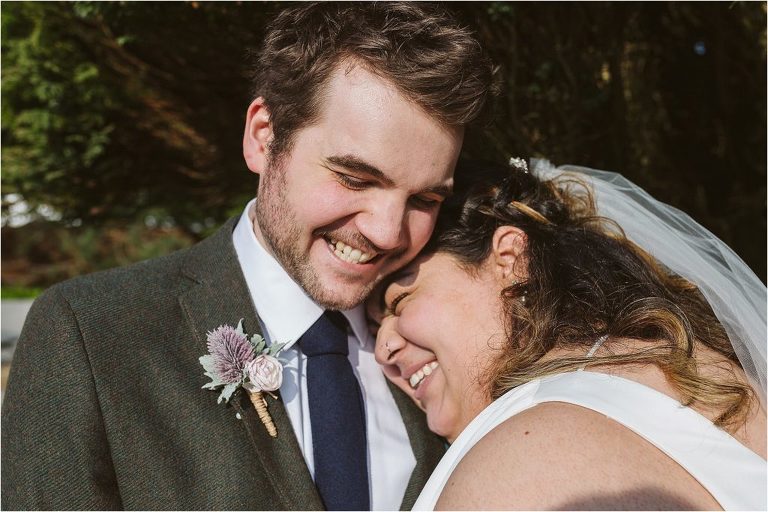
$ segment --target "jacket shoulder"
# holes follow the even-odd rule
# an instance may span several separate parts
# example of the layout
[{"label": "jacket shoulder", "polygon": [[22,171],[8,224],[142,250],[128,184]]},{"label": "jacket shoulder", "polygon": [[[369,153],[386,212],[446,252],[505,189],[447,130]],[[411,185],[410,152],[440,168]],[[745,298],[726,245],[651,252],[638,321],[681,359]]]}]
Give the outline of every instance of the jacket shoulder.
[{"label": "jacket shoulder", "polygon": [[161,291],[167,292],[172,289],[176,289],[181,279],[180,270],[190,249],[184,249],[170,254],[125,266],[76,277],[54,285],[41,296],[56,295],[64,298],[74,307],[79,305],[86,306],[95,304],[101,306],[112,298],[124,302],[154,295]]},{"label": "jacket shoulder", "polygon": [[181,293],[196,280],[199,273],[197,269],[210,267],[222,255],[231,254],[230,259],[236,259],[231,234],[237,219],[231,219],[214,234],[193,246],[162,256],[125,266],[97,272],[73,278],[55,285],[48,290],[48,294],[56,295],[66,299],[74,311],[100,310],[123,307],[127,305],[148,304]]}]

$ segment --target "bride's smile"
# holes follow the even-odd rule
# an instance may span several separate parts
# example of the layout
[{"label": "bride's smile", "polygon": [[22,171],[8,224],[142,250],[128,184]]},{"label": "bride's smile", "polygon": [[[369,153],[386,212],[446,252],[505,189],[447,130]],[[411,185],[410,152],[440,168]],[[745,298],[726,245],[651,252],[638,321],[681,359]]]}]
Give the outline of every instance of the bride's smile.
[{"label": "bride's smile", "polygon": [[503,339],[504,327],[501,317],[499,296],[504,282],[491,265],[476,272],[457,271],[458,265],[452,257],[444,254],[436,254],[418,259],[399,274],[386,290],[384,300],[386,308],[377,339],[376,356],[390,378],[426,411],[430,429],[452,441],[490,401],[482,376],[492,357],[492,347]]},{"label": "bride's smile", "polygon": [[413,389],[418,389],[421,384],[425,379],[431,375],[433,371],[440,367],[436,360],[431,362],[426,364],[421,368],[415,372],[411,374],[411,376],[407,378],[410,384]]}]

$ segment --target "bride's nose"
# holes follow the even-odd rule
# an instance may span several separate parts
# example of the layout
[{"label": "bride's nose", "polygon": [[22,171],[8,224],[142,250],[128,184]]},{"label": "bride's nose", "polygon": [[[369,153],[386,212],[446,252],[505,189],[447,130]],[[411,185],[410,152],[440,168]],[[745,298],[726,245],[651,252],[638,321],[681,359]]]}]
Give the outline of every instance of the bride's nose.
[{"label": "bride's nose", "polygon": [[397,331],[397,317],[391,315],[383,318],[377,335],[375,353],[376,360],[379,364],[386,365],[392,365],[396,363],[396,357],[399,351],[405,347],[406,341],[401,337]]}]

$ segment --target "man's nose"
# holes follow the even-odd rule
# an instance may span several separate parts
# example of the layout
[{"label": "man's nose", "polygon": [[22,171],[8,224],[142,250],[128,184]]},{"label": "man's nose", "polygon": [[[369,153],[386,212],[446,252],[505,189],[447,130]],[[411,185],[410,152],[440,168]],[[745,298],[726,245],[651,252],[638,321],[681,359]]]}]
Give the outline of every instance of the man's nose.
[{"label": "man's nose", "polygon": [[407,237],[406,219],[407,211],[405,202],[397,199],[391,199],[373,202],[367,210],[359,215],[357,219],[357,225],[360,232],[365,237],[379,249],[385,251],[392,251],[400,248],[406,243]]}]

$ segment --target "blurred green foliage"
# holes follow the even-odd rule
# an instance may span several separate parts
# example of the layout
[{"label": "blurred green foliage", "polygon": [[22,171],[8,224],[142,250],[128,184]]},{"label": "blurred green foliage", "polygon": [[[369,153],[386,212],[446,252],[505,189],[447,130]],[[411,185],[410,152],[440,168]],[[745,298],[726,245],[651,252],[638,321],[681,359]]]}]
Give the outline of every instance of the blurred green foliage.
[{"label": "blurred green foliage", "polygon": [[169,253],[190,245],[195,241],[180,229],[165,226],[150,227],[136,223],[125,225],[68,227],[54,222],[36,221],[19,228],[2,228],[3,287],[3,295],[10,293],[20,296],[34,296],[39,289],[75,276],[124,265]]},{"label": "blurred green foliage", "polygon": [[244,48],[257,44],[251,23],[241,16],[241,8],[234,4],[55,2],[17,2],[2,5],[3,194],[18,193],[31,205],[47,204],[63,214],[63,221],[79,220],[88,223],[141,218],[148,209],[161,209],[183,228],[198,231],[206,217],[221,220],[231,214],[235,205],[255,192],[255,185],[242,170],[239,146],[248,85],[243,76]]},{"label": "blurred green foliage", "polygon": [[[266,21],[286,2],[7,2],[2,4],[2,148],[4,214],[11,205],[7,198],[23,198],[33,209],[46,204],[61,214],[61,226],[85,226],[71,241],[84,256],[88,230],[118,225],[143,227],[147,214],[174,225],[188,244],[240,209],[256,189],[255,177],[247,171],[241,157],[241,132],[249,97],[245,51],[260,44]],[[572,163],[621,172],[660,199],[680,207],[724,239],[765,279],[766,243],[766,3],[523,2],[511,3],[452,2],[445,5],[472,27],[499,66],[504,86],[492,127],[468,134],[464,152],[471,156],[501,160],[513,155],[547,157],[557,164]],[[118,264],[124,260],[99,254],[103,261]]]},{"label": "blurred green foliage", "polygon": [[37,297],[42,291],[42,289],[30,287],[10,286],[3,286],[0,290],[0,298],[5,299],[28,299]]}]

